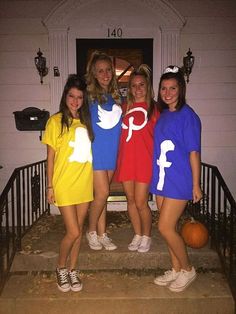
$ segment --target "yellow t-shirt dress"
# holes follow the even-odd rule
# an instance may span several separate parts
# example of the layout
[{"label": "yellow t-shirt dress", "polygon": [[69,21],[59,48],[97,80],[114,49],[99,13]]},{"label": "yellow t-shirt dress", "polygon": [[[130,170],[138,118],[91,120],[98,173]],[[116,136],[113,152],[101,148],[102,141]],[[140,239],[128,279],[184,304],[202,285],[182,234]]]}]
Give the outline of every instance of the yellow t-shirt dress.
[{"label": "yellow t-shirt dress", "polygon": [[54,149],[55,153],[53,177],[53,185],[55,200],[55,205],[60,207],[93,201],[93,176],[92,161],[91,142],[88,136],[86,127],[81,123],[79,119],[74,119],[68,131],[66,127],[61,135],[61,113],[57,113],[50,117],[47,123],[44,135],[42,141],[42,143],[49,145]]}]

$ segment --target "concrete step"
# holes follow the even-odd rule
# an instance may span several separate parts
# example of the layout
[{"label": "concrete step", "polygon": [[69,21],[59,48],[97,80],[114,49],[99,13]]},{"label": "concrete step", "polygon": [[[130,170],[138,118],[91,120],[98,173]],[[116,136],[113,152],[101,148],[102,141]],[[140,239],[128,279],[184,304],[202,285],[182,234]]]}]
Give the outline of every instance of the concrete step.
[{"label": "concrete step", "polygon": [[[122,220],[119,224],[111,223],[109,225],[108,231],[115,244],[117,244],[118,249],[114,251],[107,251],[104,249],[100,251],[90,250],[84,232],[82,240],[81,250],[78,262],[80,270],[91,270],[124,269],[155,269],[157,268],[166,269],[170,267],[170,260],[166,245],[154,226],[152,232],[152,245],[150,251],[146,253],[130,252],[127,247],[133,236],[133,232],[129,222]],[[64,232],[64,227],[60,216],[50,216],[37,224],[24,238],[22,242],[22,251],[17,254],[12,265],[12,271],[39,271],[44,270],[53,271],[57,262],[58,254],[59,244]],[[201,249],[194,249],[188,248],[189,255],[195,268],[212,269],[221,269],[218,254],[207,246]]]},{"label": "concrete step", "polygon": [[174,293],[169,291],[167,287],[162,287],[156,286],[153,282],[156,273],[113,271],[103,272],[105,271],[91,272],[88,271],[81,274],[83,285],[83,290],[79,292],[73,292],[63,293],[58,290],[55,283],[55,277],[54,273],[48,273],[28,274],[24,273],[18,274],[12,274],[6,286],[0,299],[0,314],[52,314],[56,313],[79,314],[168,314],[194,314],[212,314],[216,313],[221,314],[234,314],[234,302],[226,282],[221,274],[214,272],[205,272],[199,273],[197,278],[188,289],[180,293]]},{"label": "concrete step", "polygon": [[129,222],[122,219],[117,222],[113,219],[109,225],[108,232],[119,248],[114,251],[94,251],[89,248],[84,233],[82,241],[81,251],[78,262],[81,273],[81,277],[83,284],[83,290],[77,293],[73,292],[63,293],[59,291],[56,286],[55,269],[57,261],[59,244],[64,232],[64,227],[60,216],[48,216],[38,222],[24,238],[22,242],[22,251],[17,254],[12,267],[9,279],[0,298],[0,314],[36,314],[40,313],[57,314],[63,313],[84,314],[153,314],[190,314],[194,313],[198,314],[234,314],[235,309],[234,301],[227,282],[221,271],[220,263],[217,254],[207,246],[199,250],[187,248],[193,264],[197,270],[198,276],[194,282],[186,291],[179,293],[173,293],[166,287],[156,286],[153,282],[154,278],[170,267],[169,256],[164,242],[154,227],[152,233],[152,246],[150,252],[146,253],[128,252],[127,245],[132,240],[133,233]]}]

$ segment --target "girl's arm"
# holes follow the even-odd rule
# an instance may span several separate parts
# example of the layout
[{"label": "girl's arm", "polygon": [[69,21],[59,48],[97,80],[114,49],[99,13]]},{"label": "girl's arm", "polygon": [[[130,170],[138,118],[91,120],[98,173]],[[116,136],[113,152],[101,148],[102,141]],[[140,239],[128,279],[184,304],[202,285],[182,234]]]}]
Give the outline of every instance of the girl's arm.
[{"label": "girl's arm", "polygon": [[200,180],[201,166],[200,157],[200,153],[196,151],[192,151],[191,153],[190,151],[190,163],[192,171],[193,183],[193,203],[195,203],[199,201],[202,197],[202,192],[200,186]]},{"label": "girl's arm", "polygon": [[54,193],[52,181],[53,177],[54,165],[55,152],[51,146],[49,145],[47,145],[47,200],[49,204],[53,204],[55,200],[54,197]]}]

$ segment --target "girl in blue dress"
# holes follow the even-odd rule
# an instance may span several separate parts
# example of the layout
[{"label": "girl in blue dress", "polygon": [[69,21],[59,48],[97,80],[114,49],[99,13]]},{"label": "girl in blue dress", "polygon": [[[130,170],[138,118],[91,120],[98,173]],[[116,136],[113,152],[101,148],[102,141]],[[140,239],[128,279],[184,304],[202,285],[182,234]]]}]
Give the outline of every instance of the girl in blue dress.
[{"label": "girl in blue dress", "polygon": [[117,247],[107,235],[106,230],[106,202],[109,195],[110,186],[116,165],[119,141],[121,129],[122,110],[120,104],[121,101],[112,60],[107,54],[96,51],[92,54],[88,63],[86,77],[93,131],[95,137],[92,145],[93,163],[94,185],[94,199],[90,206],[89,215],[89,227],[86,235],[90,248],[94,250],[99,250],[104,247],[107,250],[115,250]]},{"label": "girl in blue dress", "polygon": [[200,167],[201,123],[199,118],[190,106],[186,104],[185,96],[186,90],[186,85],[183,74],[179,68],[175,66],[169,66],[161,77],[159,85],[158,98],[158,102],[162,111],[154,132],[154,147],[153,174],[150,191],[156,195],[156,201],[160,214],[158,224],[158,228],[161,234],[167,243],[172,265],[172,269],[154,279],[155,284],[168,287],[171,291],[178,292],[183,291],[196,277],[196,272],[193,266],[191,266],[183,239],[176,230],[177,223],[187,204],[188,200],[193,200],[194,203],[199,201],[202,197],[202,193],[200,187]]}]

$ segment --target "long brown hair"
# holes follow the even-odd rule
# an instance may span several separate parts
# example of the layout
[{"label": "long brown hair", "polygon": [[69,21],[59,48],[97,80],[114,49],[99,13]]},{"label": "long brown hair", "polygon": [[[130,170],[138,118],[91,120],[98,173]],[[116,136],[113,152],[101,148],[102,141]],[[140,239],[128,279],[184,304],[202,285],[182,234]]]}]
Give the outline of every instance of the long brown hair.
[{"label": "long brown hair", "polygon": [[158,91],[158,97],[157,101],[159,106],[161,110],[169,108],[166,104],[162,99],[160,93],[161,85],[163,80],[175,79],[177,82],[179,89],[179,95],[177,104],[175,108],[177,111],[181,109],[186,102],[186,83],[181,68],[175,66],[169,65],[164,71],[160,79]]},{"label": "long brown hair", "polygon": [[69,128],[72,124],[73,118],[67,106],[66,102],[66,98],[69,92],[72,88],[75,88],[83,92],[83,102],[82,106],[78,109],[79,118],[81,122],[82,123],[86,126],[90,140],[93,141],[94,137],[91,124],[91,120],[89,107],[87,97],[87,93],[86,89],[87,87],[85,81],[77,75],[75,74],[70,74],[65,84],[61,99],[59,108],[59,112],[62,114],[61,123],[61,134],[63,133],[65,129],[69,130]]}]

